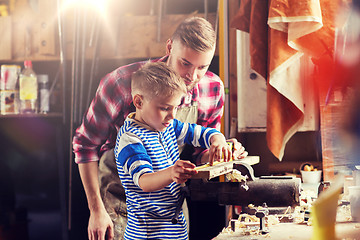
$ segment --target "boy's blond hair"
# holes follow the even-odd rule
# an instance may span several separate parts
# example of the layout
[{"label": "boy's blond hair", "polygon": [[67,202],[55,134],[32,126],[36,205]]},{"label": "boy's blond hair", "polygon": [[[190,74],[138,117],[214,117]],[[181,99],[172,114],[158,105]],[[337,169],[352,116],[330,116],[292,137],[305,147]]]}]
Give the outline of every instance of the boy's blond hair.
[{"label": "boy's blond hair", "polygon": [[181,93],[185,94],[187,92],[185,83],[183,79],[173,70],[163,62],[148,62],[140,69],[133,73],[131,83],[131,92],[133,97],[136,94],[142,95],[150,99],[154,97],[168,97],[173,95],[176,93]]},{"label": "boy's blond hair", "polygon": [[205,52],[214,49],[216,42],[216,34],[212,26],[208,21],[203,18],[197,17],[192,17],[183,21],[176,29],[171,38],[172,41],[176,41],[178,40],[185,46],[194,50],[198,52]]}]

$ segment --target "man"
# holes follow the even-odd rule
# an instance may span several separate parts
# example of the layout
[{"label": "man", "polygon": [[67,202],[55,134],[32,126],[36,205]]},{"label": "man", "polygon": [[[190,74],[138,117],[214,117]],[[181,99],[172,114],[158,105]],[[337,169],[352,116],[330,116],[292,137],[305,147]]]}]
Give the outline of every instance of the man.
[{"label": "man", "polygon": [[[75,161],[78,165],[80,174],[87,198],[90,215],[88,230],[89,239],[105,239],[105,235],[112,240],[115,232],[115,239],[121,239],[126,225],[126,213],[125,194],[116,170],[113,147],[114,149],[117,132],[128,114],[135,110],[132,102],[130,86],[132,73],[139,69],[146,62],[139,62],[119,68],[105,76],[101,81],[95,96],[89,108],[85,114],[82,124],[76,131],[73,141],[73,145],[75,156]],[[187,86],[188,93],[179,107],[176,118],[184,122],[196,123],[205,127],[212,127],[219,130],[224,101],[224,88],[220,78],[211,72],[207,71],[214,55],[216,42],[216,34],[209,22],[202,18],[194,17],[186,20],[179,25],[171,38],[166,43],[166,56],[152,61],[162,61],[175,70],[184,80]],[[188,154],[196,164],[208,162],[208,152],[196,149]],[[237,140],[232,139],[234,147],[234,157],[242,157],[248,154]],[[187,146],[184,151],[189,153]]]}]

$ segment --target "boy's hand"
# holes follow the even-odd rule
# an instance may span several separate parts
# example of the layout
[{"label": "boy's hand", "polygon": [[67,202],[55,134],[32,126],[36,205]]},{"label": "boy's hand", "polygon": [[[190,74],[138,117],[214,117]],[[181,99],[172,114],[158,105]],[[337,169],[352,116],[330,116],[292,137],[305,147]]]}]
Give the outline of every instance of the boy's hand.
[{"label": "boy's hand", "polygon": [[195,169],[196,165],[186,160],[178,160],[174,165],[172,168],[171,173],[171,177],[173,181],[180,184],[185,182],[195,174],[197,173],[197,170]]},{"label": "boy's hand", "polygon": [[210,142],[211,140],[211,144],[209,152],[209,164],[212,165],[214,161],[219,161],[223,159],[226,162],[230,161],[232,157],[232,153],[231,148],[227,143],[226,140],[223,135],[217,134],[213,136],[212,136]]}]

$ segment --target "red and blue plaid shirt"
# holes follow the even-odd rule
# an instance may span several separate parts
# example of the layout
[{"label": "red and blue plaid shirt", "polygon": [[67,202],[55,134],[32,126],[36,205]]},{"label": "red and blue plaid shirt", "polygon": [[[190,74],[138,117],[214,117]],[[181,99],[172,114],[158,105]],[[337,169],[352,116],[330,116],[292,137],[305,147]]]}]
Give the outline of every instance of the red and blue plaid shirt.
[{"label": "red and blue plaid shirt", "polygon": [[[135,111],[132,101],[130,86],[132,73],[136,71],[148,61],[143,61],[120,67],[105,76],[100,83],[95,96],[91,103],[89,108],[85,113],[82,124],[76,130],[73,140],[73,148],[75,155],[75,163],[84,163],[94,161],[98,161],[103,152],[114,148],[118,131],[123,124],[125,119],[128,114]],[[224,99],[224,87],[220,78],[215,73],[208,71],[195,87],[189,93],[192,97],[192,101],[198,102],[198,117],[197,124],[207,127],[211,127],[220,130],[221,118],[223,113]],[[166,62],[167,56],[152,61],[159,61]]]}]

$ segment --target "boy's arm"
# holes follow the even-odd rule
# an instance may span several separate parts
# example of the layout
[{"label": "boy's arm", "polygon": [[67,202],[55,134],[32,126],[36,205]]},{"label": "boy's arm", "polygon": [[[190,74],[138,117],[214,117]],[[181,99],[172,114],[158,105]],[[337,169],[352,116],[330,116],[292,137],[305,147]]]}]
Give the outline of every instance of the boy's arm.
[{"label": "boy's arm", "polygon": [[221,134],[219,131],[213,128],[207,128],[197,124],[184,123],[176,119],[173,120],[173,125],[178,145],[181,145],[185,143],[189,144],[195,147],[199,147],[208,148],[210,147],[210,139],[212,135],[217,134]]},{"label": "boy's arm", "polygon": [[157,172],[149,173],[145,173],[139,177],[139,185],[144,192],[152,192],[160,190],[167,186],[172,182],[181,183],[179,184],[186,182],[192,176],[198,172],[195,169],[195,165],[189,161],[182,160],[178,160],[174,165],[163,170]]},{"label": "boy's arm", "polygon": [[124,133],[116,144],[115,149],[115,154],[116,162],[122,167],[120,171],[130,174],[135,184],[141,188],[145,192],[151,192],[160,190],[167,186],[172,182],[183,183],[198,171],[194,170],[196,166],[189,161],[177,160],[174,165],[162,170],[155,172],[153,172],[151,160],[141,140],[135,134],[129,133]]}]

